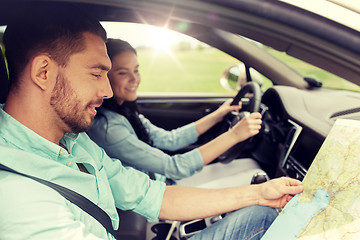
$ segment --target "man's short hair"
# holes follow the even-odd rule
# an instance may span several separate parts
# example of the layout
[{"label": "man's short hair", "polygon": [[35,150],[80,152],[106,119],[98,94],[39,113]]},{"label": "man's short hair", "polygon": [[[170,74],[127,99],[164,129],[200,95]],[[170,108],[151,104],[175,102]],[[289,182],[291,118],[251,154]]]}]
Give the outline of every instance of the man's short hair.
[{"label": "man's short hair", "polygon": [[39,54],[46,54],[62,66],[66,66],[70,56],[75,53],[81,52],[85,49],[83,33],[87,32],[92,33],[102,38],[106,42],[107,37],[106,32],[99,22],[99,21],[87,15],[73,6],[69,7],[54,5],[45,7],[39,6],[32,6],[23,13],[17,14],[17,19],[13,19],[8,25],[5,31],[3,39],[5,47],[5,53],[8,63],[10,80],[11,84],[17,85],[20,77],[25,67],[33,57]]}]

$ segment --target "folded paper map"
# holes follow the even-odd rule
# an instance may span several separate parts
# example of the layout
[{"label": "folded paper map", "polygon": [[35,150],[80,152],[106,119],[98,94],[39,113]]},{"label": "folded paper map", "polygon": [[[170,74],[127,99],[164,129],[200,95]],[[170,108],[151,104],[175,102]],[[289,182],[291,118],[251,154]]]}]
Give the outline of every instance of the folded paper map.
[{"label": "folded paper map", "polygon": [[332,240],[360,240],[360,121],[339,119],[335,123],[321,147],[308,171],[303,181],[304,190],[303,193],[296,195],[286,206],[270,227],[261,240],[317,240],[321,239]]}]

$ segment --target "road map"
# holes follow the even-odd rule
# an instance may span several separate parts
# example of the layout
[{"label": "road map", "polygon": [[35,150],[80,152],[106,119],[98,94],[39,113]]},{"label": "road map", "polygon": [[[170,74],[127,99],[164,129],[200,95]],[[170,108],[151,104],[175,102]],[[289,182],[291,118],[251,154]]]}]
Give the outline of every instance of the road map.
[{"label": "road map", "polygon": [[304,190],[303,193],[297,195],[287,204],[271,226],[261,240],[317,240],[321,239],[332,240],[360,240],[360,121],[339,119],[335,123],[321,147],[307,173],[303,181]]}]

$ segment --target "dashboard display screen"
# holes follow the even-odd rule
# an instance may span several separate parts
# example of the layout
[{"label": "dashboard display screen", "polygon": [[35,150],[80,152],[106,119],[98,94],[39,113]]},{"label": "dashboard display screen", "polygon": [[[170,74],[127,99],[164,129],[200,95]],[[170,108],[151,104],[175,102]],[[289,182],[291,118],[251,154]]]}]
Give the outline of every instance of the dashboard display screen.
[{"label": "dashboard display screen", "polygon": [[312,136],[305,131],[303,131],[300,135],[295,144],[291,152],[290,153],[291,158],[295,160],[299,163],[300,163],[307,171],[310,166],[320,148],[322,144],[322,141]]}]

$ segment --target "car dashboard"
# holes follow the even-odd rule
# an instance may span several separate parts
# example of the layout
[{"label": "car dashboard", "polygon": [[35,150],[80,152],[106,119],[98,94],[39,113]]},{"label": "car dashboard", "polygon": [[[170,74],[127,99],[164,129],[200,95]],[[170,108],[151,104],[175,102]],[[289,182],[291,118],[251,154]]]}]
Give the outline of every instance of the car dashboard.
[{"label": "car dashboard", "polygon": [[251,152],[252,156],[261,164],[263,169],[268,173],[270,177],[289,176],[301,180],[305,177],[307,171],[336,119],[341,118],[360,120],[360,93],[344,91],[325,89],[302,90],[291,87],[283,86],[274,86],[266,91],[262,97],[260,110],[263,114],[263,122],[262,131],[256,137],[256,145]]}]

